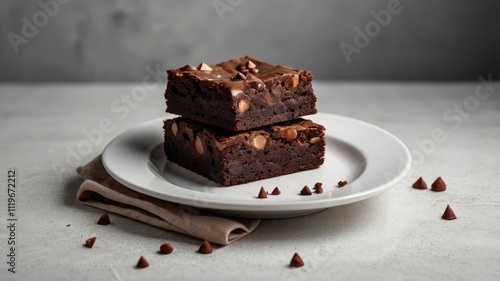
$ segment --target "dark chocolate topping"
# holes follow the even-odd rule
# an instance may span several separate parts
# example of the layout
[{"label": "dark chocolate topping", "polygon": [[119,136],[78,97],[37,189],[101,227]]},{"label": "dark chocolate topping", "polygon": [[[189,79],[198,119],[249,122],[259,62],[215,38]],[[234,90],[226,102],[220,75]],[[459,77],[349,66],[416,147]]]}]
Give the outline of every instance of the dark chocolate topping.
[{"label": "dark chocolate topping", "polygon": [[[177,76],[191,76],[199,80],[211,81],[217,84],[221,84],[230,89],[243,89],[249,85],[253,88],[260,87],[268,87],[265,85],[272,85],[273,79],[285,75],[289,75],[289,83],[293,88],[295,81],[298,81],[298,77],[300,70],[281,65],[273,65],[248,55],[247,56],[230,60],[219,64],[209,65],[212,70],[199,70],[200,67],[194,70],[190,67],[183,67],[181,68],[168,70],[169,74],[173,74]],[[255,68],[250,68],[250,72],[246,67],[242,72],[242,66],[247,67],[251,63],[255,64]],[[244,72],[246,72],[246,80],[239,78],[238,74]]]}]

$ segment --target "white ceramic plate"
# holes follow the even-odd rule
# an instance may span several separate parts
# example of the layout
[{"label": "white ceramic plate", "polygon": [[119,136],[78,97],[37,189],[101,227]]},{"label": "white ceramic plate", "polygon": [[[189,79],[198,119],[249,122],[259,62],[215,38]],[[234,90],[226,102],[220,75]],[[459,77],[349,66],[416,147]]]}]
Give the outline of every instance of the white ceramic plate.
[{"label": "white ceramic plate", "polygon": [[[377,195],[394,185],[406,175],[411,165],[411,157],[409,151],[402,142],[390,133],[370,124],[354,119],[336,115],[319,113],[305,117],[326,127],[326,147],[325,162],[320,168],[229,187],[222,187],[207,179],[168,161],[163,151],[163,119],[174,117],[169,115],[164,118],[143,123],[123,133],[108,144],[103,153],[104,166],[111,176],[124,185],[138,192],[162,199],[233,216],[259,218],[274,218],[298,216],[316,212],[330,207],[352,203]],[[311,189],[316,182],[323,182],[324,193],[307,196],[299,195],[301,189],[307,184]],[[257,196],[262,185],[270,193],[277,185],[282,193],[277,196],[269,195],[267,199],[258,199]],[[341,180],[350,182],[340,189],[336,183]]]}]

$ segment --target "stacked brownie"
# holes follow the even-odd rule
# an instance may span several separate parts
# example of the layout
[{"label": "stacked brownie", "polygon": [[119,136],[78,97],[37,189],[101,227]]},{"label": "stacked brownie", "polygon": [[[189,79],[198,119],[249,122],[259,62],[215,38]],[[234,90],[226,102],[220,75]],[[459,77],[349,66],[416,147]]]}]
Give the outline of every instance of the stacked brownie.
[{"label": "stacked brownie", "polygon": [[165,94],[168,112],[182,116],[164,121],[165,141],[164,149],[169,160],[225,186],[234,185],[319,167],[323,163],[325,150],[324,127],[309,120],[299,117],[316,113],[316,99],[311,84],[313,77],[309,71],[266,63],[250,56],[246,56],[214,65],[200,64],[197,68],[187,65],[181,68],[168,70],[168,82]]}]

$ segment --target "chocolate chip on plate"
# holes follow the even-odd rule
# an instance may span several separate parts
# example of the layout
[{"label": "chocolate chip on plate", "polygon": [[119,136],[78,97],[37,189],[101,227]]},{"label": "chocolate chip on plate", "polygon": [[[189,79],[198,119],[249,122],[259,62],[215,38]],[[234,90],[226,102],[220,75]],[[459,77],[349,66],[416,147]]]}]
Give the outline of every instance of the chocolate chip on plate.
[{"label": "chocolate chip on plate", "polygon": [[320,182],[317,182],[314,186],[313,191],[314,189],[315,193],[319,194],[323,193],[323,190],[322,185],[324,185]]},{"label": "chocolate chip on plate", "polygon": [[262,199],[263,199],[267,198],[267,194],[264,188],[262,186],[260,190],[257,198]]},{"label": "chocolate chip on plate", "polygon": [[312,193],[308,186],[306,184],[300,192],[300,195],[312,195]]},{"label": "chocolate chip on plate", "polygon": [[273,195],[277,195],[281,194],[281,192],[277,186],[273,189],[273,190],[271,194]]},{"label": "chocolate chip on plate", "polygon": [[346,185],[348,182],[346,181],[339,181],[338,183],[338,187],[342,187]]}]

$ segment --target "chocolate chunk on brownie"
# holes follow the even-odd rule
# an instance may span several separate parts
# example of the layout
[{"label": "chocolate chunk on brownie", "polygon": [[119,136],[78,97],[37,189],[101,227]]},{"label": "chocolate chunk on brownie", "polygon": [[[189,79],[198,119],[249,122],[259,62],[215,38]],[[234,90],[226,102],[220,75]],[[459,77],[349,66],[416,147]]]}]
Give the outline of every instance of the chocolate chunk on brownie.
[{"label": "chocolate chunk on brownie", "polygon": [[174,162],[183,167],[208,178],[224,186],[235,185],[310,169],[318,168],[324,161],[325,146],[324,127],[309,120],[299,119],[243,132],[232,132],[179,117],[164,121],[165,140],[164,147],[168,160]]},{"label": "chocolate chunk on brownie", "polygon": [[168,82],[165,94],[167,108],[167,112],[177,114],[189,119],[233,131],[240,131],[252,129],[272,124],[296,119],[302,116],[316,113],[316,100],[311,83],[313,76],[309,71],[278,65],[273,65],[250,56],[245,56],[214,65],[200,64],[197,68],[187,65],[181,68],[168,70]]}]

